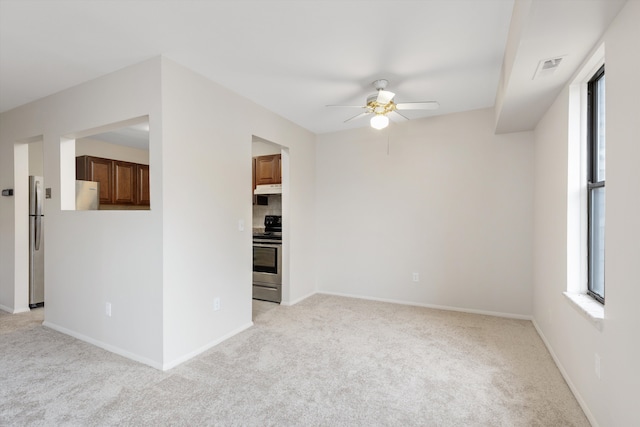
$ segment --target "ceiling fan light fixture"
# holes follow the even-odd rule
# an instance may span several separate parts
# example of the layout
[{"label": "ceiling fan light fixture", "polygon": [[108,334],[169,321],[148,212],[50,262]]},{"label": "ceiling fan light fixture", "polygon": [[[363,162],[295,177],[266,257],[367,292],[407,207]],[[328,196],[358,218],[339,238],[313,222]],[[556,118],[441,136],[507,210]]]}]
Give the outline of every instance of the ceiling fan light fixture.
[{"label": "ceiling fan light fixture", "polygon": [[360,109],[362,112],[346,120],[345,123],[366,116],[371,116],[370,123],[371,127],[380,130],[388,127],[389,122],[388,114],[395,121],[405,121],[410,119],[397,110],[436,110],[439,106],[437,101],[405,102],[399,103],[395,102],[395,93],[385,90],[388,83],[387,79],[380,79],[372,82],[377,92],[368,96],[364,106],[356,105],[327,105],[330,107],[347,107]]},{"label": "ceiling fan light fixture", "polygon": [[387,127],[389,123],[389,119],[386,115],[376,114],[376,115],[372,117],[370,121],[371,127],[372,127],[379,130],[383,129]]}]

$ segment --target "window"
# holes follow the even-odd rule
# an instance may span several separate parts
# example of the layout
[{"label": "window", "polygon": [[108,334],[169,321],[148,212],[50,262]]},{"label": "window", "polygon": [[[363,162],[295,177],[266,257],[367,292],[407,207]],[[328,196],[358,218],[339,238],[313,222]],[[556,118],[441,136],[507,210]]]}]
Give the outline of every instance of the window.
[{"label": "window", "polygon": [[588,280],[588,293],[604,305],[605,295],[604,257],[605,227],[605,71],[603,65],[588,82],[587,131],[588,164],[587,173],[588,208]]}]

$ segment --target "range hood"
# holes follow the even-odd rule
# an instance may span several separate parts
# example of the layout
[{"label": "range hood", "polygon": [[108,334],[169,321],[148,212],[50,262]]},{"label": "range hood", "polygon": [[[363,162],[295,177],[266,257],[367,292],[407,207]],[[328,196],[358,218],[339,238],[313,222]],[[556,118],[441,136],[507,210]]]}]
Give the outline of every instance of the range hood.
[{"label": "range hood", "polygon": [[269,184],[265,185],[257,185],[255,190],[254,191],[254,195],[280,194],[282,194],[282,184]]}]

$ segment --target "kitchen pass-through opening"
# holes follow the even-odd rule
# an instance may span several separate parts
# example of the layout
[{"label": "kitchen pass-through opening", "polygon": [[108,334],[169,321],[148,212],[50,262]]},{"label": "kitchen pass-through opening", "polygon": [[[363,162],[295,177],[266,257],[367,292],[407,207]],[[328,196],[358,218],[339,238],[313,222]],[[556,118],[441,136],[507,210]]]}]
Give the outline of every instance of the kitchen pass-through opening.
[{"label": "kitchen pass-through opening", "polygon": [[67,135],[61,138],[60,146],[61,180],[60,198],[62,210],[151,210],[149,144],[149,116],[143,116]]}]

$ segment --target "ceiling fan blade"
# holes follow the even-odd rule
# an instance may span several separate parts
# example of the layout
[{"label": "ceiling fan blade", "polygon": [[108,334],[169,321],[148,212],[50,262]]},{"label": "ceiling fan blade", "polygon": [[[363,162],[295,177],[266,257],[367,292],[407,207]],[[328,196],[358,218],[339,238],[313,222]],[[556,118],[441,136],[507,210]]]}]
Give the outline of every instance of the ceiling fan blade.
[{"label": "ceiling fan blade", "polygon": [[393,120],[395,122],[402,122],[407,121],[410,119],[396,111],[392,111],[387,114],[389,118]]},{"label": "ceiling fan blade", "polygon": [[401,110],[434,110],[439,108],[439,103],[435,101],[429,101],[425,102],[416,102],[400,103],[396,104],[396,109]]},{"label": "ceiling fan blade", "polygon": [[382,90],[378,90],[378,95],[376,101],[380,104],[385,105],[389,103],[394,97],[395,93],[388,91]]},{"label": "ceiling fan blade", "polygon": [[368,112],[364,112],[350,118],[344,121],[344,123],[354,120],[365,116],[371,113],[367,111]]}]

